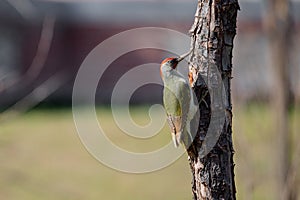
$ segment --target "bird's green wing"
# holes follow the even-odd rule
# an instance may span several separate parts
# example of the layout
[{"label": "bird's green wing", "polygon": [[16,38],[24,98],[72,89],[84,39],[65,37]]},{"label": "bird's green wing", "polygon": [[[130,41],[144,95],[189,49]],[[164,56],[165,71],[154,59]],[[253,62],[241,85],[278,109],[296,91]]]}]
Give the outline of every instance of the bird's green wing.
[{"label": "bird's green wing", "polygon": [[184,81],[176,81],[172,82],[169,82],[165,84],[164,90],[163,101],[164,105],[167,115],[168,119],[168,123],[170,127],[172,134],[179,138],[176,139],[178,144],[181,140],[181,136],[184,129],[186,125],[187,117],[189,110],[191,96],[190,95],[190,89],[188,84]]},{"label": "bird's green wing", "polygon": [[180,99],[176,97],[176,93],[179,93],[176,90],[178,89],[174,87],[174,89],[171,88],[167,86],[164,87],[163,99],[164,107],[168,115],[177,116],[181,116],[181,108],[179,100]]},{"label": "bird's green wing", "polygon": [[170,81],[166,83],[165,84],[163,96],[163,101],[165,109],[167,113],[168,114],[176,116],[184,116],[185,119],[186,117],[185,115],[188,113],[191,96],[190,91],[190,87],[187,82],[183,81],[176,81],[177,79]]}]

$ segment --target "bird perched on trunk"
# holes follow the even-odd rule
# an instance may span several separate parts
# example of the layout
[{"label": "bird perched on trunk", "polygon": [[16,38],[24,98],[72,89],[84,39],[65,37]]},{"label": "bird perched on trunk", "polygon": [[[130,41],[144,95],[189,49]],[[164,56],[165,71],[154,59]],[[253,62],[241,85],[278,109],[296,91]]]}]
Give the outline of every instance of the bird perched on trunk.
[{"label": "bird perched on trunk", "polygon": [[184,144],[187,149],[193,140],[192,133],[196,134],[196,130],[194,124],[199,124],[196,122],[191,124],[192,120],[197,121],[199,120],[199,116],[197,115],[198,107],[195,103],[195,97],[193,92],[187,81],[185,79],[182,74],[177,71],[177,67],[178,63],[182,61],[189,53],[176,58],[167,58],[162,61],[160,69],[160,73],[164,84],[163,97],[163,102],[164,106],[167,116],[167,121],[169,126],[171,130],[172,139],[175,147],[178,147],[180,143]]}]

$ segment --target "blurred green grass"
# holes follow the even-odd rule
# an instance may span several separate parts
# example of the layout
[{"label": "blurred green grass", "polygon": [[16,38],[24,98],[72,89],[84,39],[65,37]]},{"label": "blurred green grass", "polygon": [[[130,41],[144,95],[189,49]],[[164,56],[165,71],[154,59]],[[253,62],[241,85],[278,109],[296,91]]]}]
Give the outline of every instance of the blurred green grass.
[{"label": "blurred green grass", "polygon": [[[8,122],[1,124],[0,133],[0,199],[11,200],[59,199],[63,200],[72,199],[102,199],[115,200],[120,199],[124,200],[139,199],[147,200],[160,199],[171,199],[176,200],[191,199],[190,183],[191,177],[186,155],[184,155],[177,161],[170,166],[155,172],[144,174],[126,174],[111,169],[101,164],[92,157],[81,143],[77,134],[73,120],[71,109],[61,109],[57,110],[37,109]],[[275,131],[272,122],[272,113],[268,107],[260,105],[234,108],[234,145],[236,152],[235,156],[237,193],[238,199],[275,199],[276,195],[275,180],[276,176],[275,165],[276,154]],[[143,141],[136,139],[131,139],[127,142],[119,142],[128,139],[115,124],[109,109],[100,107],[97,111],[102,126],[109,134],[109,138],[115,143],[126,149],[144,151],[154,149],[164,144],[170,140],[167,126],[156,136],[151,138],[151,142]],[[143,125],[149,122],[148,107],[136,107],[130,110],[134,120],[138,124]],[[291,124],[294,141],[297,137],[296,130],[300,130],[300,114],[299,109],[291,112],[292,119]]]}]

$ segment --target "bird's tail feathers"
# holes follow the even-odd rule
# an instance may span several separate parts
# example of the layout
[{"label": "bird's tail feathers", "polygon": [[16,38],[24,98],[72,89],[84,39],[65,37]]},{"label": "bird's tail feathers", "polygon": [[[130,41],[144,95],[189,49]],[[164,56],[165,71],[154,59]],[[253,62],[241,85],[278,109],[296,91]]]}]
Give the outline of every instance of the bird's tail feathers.
[{"label": "bird's tail feathers", "polygon": [[172,139],[173,143],[176,148],[179,147],[179,146],[182,142],[186,147],[190,146],[191,142],[192,144],[193,138],[191,134],[187,129],[186,132],[185,130],[183,134],[183,132],[179,132],[175,134],[176,133],[171,133],[172,137]]},{"label": "bird's tail feathers", "polygon": [[172,139],[173,143],[176,148],[179,147],[180,144],[182,140],[181,139],[181,135],[182,135],[180,131],[179,133],[175,134],[176,133],[172,133]]}]

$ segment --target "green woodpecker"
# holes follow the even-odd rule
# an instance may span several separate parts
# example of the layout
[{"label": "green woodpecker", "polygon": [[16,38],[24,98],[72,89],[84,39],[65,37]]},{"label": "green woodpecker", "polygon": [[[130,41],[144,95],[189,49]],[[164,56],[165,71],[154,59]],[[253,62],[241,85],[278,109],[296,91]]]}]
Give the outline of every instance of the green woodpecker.
[{"label": "green woodpecker", "polygon": [[171,130],[172,139],[175,147],[178,147],[180,143],[184,144],[187,149],[193,140],[192,133],[196,133],[196,129],[191,130],[191,121],[195,116],[198,110],[198,106],[194,102],[194,94],[191,88],[188,83],[185,79],[182,74],[177,71],[177,67],[178,63],[184,59],[188,54],[175,58],[167,58],[161,62],[160,73],[164,84],[163,97],[163,102],[167,117],[167,121],[169,126]]}]

